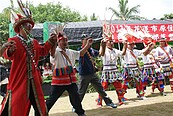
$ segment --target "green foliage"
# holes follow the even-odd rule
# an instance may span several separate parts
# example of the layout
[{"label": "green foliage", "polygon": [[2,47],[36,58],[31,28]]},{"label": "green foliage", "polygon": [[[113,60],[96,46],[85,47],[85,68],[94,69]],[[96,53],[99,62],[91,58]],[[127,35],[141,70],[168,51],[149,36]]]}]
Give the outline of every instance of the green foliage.
[{"label": "green foliage", "polygon": [[90,15],[90,20],[93,21],[97,20],[97,18],[94,12],[91,17]]},{"label": "green foliage", "polygon": [[6,41],[7,41],[8,35],[9,24],[10,22],[8,17],[3,15],[4,14],[0,14],[0,40],[2,43]]},{"label": "green foliage", "polygon": [[2,57],[0,57],[0,64],[5,64],[11,62],[9,60]]},{"label": "green foliage", "polygon": [[119,11],[118,11],[111,7],[109,7],[109,11],[110,9],[112,11],[114,15],[117,15],[115,16],[122,20],[139,20],[144,19],[144,18],[138,15],[135,14],[139,14],[139,9],[140,5],[135,6],[131,8],[128,7],[128,0],[117,0],[119,1],[119,5],[118,8],[119,6]]},{"label": "green foliage", "polygon": [[[71,22],[84,21],[88,21],[87,16],[81,16],[79,12],[73,11],[68,7],[64,7],[60,4],[62,3],[55,4],[51,3],[47,3],[46,5],[39,4],[38,6],[33,6],[35,5],[31,4],[29,6],[32,12],[35,23],[53,22]],[[9,32],[10,16],[10,10],[12,7],[15,11],[19,11],[19,8],[14,8],[13,1],[14,0],[10,0],[12,5],[11,6],[4,9],[2,13],[0,13],[0,42],[8,41],[7,40],[9,37]]]},{"label": "green foliage", "polygon": [[171,14],[164,14],[164,17],[161,18],[161,20],[172,19],[173,19],[173,13],[169,13]]},{"label": "green foliage", "polygon": [[95,59],[94,57],[96,67],[97,67],[100,72],[101,70],[102,72],[103,62],[101,58],[102,57],[96,57]]},{"label": "green foliage", "polygon": [[55,4],[51,3],[48,3],[45,5],[40,4],[36,7],[35,7],[31,4],[30,3],[30,8],[33,14],[33,18],[35,22],[39,23],[43,23],[47,21],[52,22],[58,21],[59,22],[72,22],[83,21],[87,21],[86,17],[84,15],[83,17],[78,13],[80,12],[73,11],[68,7],[64,7],[60,4],[62,3]]},{"label": "green foliage", "polygon": [[142,57],[138,57],[137,61],[140,68],[142,68],[144,65]]}]

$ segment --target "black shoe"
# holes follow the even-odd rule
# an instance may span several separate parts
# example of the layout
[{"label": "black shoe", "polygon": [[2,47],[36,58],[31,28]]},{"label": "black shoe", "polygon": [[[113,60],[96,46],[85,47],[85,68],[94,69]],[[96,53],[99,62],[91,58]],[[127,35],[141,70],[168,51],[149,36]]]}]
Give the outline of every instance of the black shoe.
[{"label": "black shoe", "polygon": [[111,104],[107,104],[105,105],[109,106],[113,108],[118,108],[116,107],[118,106],[113,103],[109,103]]},{"label": "black shoe", "polygon": [[166,93],[165,92],[161,92],[159,93],[163,96],[166,96]]}]

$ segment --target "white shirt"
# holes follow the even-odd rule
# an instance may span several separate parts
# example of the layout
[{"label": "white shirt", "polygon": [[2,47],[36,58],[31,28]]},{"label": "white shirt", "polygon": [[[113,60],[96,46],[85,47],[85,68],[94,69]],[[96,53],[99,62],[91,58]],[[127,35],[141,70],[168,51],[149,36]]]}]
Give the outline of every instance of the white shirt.
[{"label": "white shirt", "polygon": [[169,46],[165,46],[165,48],[164,46],[162,50],[162,48],[158,47],[156,49],[156,54],[157,58],[159,56],[164,56],[164,59],[160,59],[159,62],[170,62],[170,60],[167,55],[163,50],[164,49],[169,55],[170,58],[172,58],[173,52],[172,48]]},{"label": "white shirt", "polygon": [[159,68],[158,65],[157,63],[156,65],[157,61],[155,58],[156,56],[156,49],[153,49],[149,54],[145,56],[146,55],[142,55],[144,66],[144,68],[153,67],[153,65],[155,69],[158,69]]},{"label": "white shirt", "polygon": [[[65,57],[60,51],[62,51],[62,49],[58,47],[57,47],[55,52],[55,56],[54,59],[51,55],[50,57],[50,61],[55,67],[56,68],[62,68],[68,66],[70,66],[71,65],[67,59]],[[78,60],[80,56],[80,51],[76,51],[71,49],[66,49],[66,53],[70,60],[73,66],[75,65],[75,60]]]},{"label": "white shirt", "polygon": [[151,63],[155,63],[156,62],[154,58],[156,57],[156,53],[154,48],[149,54],[145,56],[146,55],[142,54],[142,58],[144,65],[147,64]]},{"label": "white shirt", "polygon": [[105,51],[105,55],[103,57],[102,55],[103,65],[103,70],[107,69],[111,69],[116,68],[116,67],[118,56],[119,56],[123,53],[121,51],[114,48],[112,50],[106,47]]},{"label": "white shirt", "polygon": [[[130,67],[128,65],[130,64],[132,67],[136,67],[137,66],[136,63],[137,63],[135,57],[131,54],[130,50],[131,52],[131,50],[127,48],[126,53],[124,56],[124,61],[125,65],[123,66],[128,67]],[[133,53],[136,57],[137,59],[139,55],[140,56],[143,52],[143,50],[137,50],[135,49],[132,51]],[[134,66],[132,66],[132,65],[133,65]]]}]

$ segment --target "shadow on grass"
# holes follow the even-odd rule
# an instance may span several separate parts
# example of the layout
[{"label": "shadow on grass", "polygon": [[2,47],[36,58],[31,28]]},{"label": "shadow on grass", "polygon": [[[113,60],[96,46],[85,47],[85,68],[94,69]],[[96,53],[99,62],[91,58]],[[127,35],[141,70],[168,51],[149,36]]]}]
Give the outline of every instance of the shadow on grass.
[{"label": "shadow on grass", "polygon": [[[102,108],[90,110],[86,110],[86,115],[89,116],[172,116],[173,114],[173,102],[162,102],[164,103],[159,103],[147,105],[140,106],[127,108],[119,108],[115,109],[109,108]],[[52,114],[49,116],[76,116],[76,114],[71,112],[65,112],[67,113],[62,113]]]}]

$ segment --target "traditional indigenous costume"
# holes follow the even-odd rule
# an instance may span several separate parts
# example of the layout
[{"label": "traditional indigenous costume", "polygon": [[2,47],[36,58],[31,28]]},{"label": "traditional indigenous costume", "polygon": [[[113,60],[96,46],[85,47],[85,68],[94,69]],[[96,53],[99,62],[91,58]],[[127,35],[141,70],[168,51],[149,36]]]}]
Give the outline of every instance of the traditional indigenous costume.
[{"label": "traditional indigenous costume", "polygon": [[138,56],[142,55],[143,51],[142,53],[142,50],[131,50],[127,48],[126,53],[124,56],[124,78],[123,89],[126,90],[127,90],[128,87],[132,87],[136,86],[136,92],[138,95],[138,96],[142,98],[144,95],[144,93],[142,85],[142,80],[143,78],[141,70],[138,65],[137,58]]},{"label": "traditional indigenous costume", "polygon": [[173,90],[173,69],[171,67],[170,63],[172,63],[172,60],[173,50],[166,42],[166,41],[164,38],[160,40],[163,41],[167,44],[164,46],[165,47],[160,46],[156,48],[156,57],[165,57],[159,60],[161,71],[162,74],[163,72],[164,77],[168,77],[170,80],[169,79],[171,88],[172,92]]},{"label": "traditional indigenous costume", "polygon": [[154,89],[157,87],[160,92],[162,93],[164,89],[164,85],[163,81],[164,79],[161,73],[160,74],[160,69],[155,58],[154,52],[156,51],[154,50],[152,50],[151,53],[145,56],[146,55],[142,55],[144,65],[143,68],[143,77],[144,75],[143,81],[143,85],[144,91],[146,90],[146,86],[151,84],[152,86],[152,92],[154,92]]},{"label": "traditional indigenous costume", "polygon": [[[30,38],[27,40],[20,35],[19,34],[16,36],[8,39],[8,41],[14,41],[16,45],[16,48],[14,52],[9,56],[8,52],[8,48],[4,54],[4,57],[12,61],[9,79],[9,83],[7,87],[7,92],[2,102],[2,106],[0,111],[0,115],[5,116],[3,115],[14,116],[28,116],[29,114],[31,103],[36,113],[35,115],[41,116],[45,116],[47,115],[46,106],[44,99],[44,97],[41,84],[42,84],[42,80],[41,77],[40,72],[37,66],[40,56],[44,56],[48,54],[52,46],[50,41],[46,42],[44,46],[39,45],[38,41],[34,39]],[[24,24],[30,24],[33,28],[34,26],[34,22],[31,17],[31,13],[29,9],[25,8],[22,9],[29,14],[25,17],[19,14],[13,14],[14,18],[15,18],[14,29],[16,33],[19,33],[20,27]]]},{"label": "traditional indigenous costume", "polygon": [[[48,110],[49,111],[57,100],[63,93],[66,89],[69,94],[70,101],[72,105],[75,110],[75,112],[79,115],[84,115],[84,111],[82,108],[82,106],[79,97],[77,83],[76,85],[77,80],[75,74],[75,70],[73,69],[74,63],[75,65],[75,60],[79,59],[80,53],[79,51],[75,51],[70,49],[66,49],[66,51],[63,50],[59,47],[57,47],[55,52],[55,56],[54,57],[50,56],[50,61],[54,67],[54,69],[53,73],[51,86],[52,90],[50,97],[46,100],[46,103]],[[60,38],[60,37],[58,39],[66,39],[62,37]]]},{"label": "traditional indigenous costume", "polygon": [[[119,104],[119,105],[123,104],[124,98],[124,93],[125,93],[122,88],[122,81],[123,77],[122,73],[118,70],[117,63],[117,61],[118,57],[122,55],[122,52],[121,51],[114,48],[112,50],[106,47],[105,53],[103,57],[102,56],[103,64],[103,69],[101,78],[101,82],[104,89],[105,90],[107,89],[109,84],[113,84],[113,86],[114,86],[118,96]],[[102,99],[100,95],[97,101],[98,102],[97,105],[102,105]]]}]

